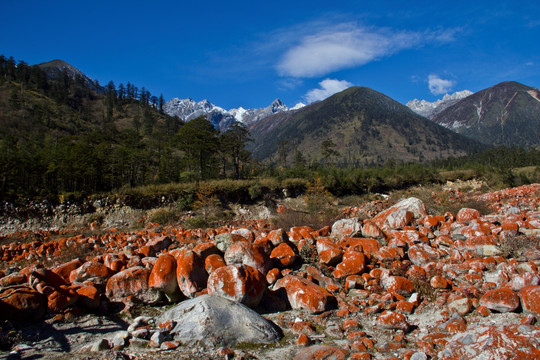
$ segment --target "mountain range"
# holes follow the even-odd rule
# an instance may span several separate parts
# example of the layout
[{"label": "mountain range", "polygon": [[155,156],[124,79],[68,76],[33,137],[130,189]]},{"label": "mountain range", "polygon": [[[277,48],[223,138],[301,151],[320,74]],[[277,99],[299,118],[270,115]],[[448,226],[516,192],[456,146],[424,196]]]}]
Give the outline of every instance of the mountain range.
[{"label": "mountain range", "polygon": [[287,157],[292,162],[294,154],[301,154],[307,161],[324,159],[323,142],[335,145],[334,149],[337,155],[335,161],[343,165],[365,165],[382,163],[389,160],[406,161],[423,161],[451,156],[459,156],[478,149],[478,143],[453,132],[415,113],[405,106],[383,94],[365,87],[351,87],[320,102],[311,104],[297,111],[281,112],[255,122],[249,126],[250,134],[254,141],[249,146],[256,159],[270,161],[284,161],[278,157]]},{"label": "mountain range", "polygon": [[[300,153],[305,159],[318,160],[322,158],[321,145],[324,140],[331,140],[340,156],[334,160],[343,164],[368,164],[384,162],[390,159],[406,161],[421,161],[442,157],[463,155],[479,147],[472,139],[489,145],[538,146],[540,137],[540,93],[538,89],[514,82],[504,82],[475,93],[466,90],[454,93],[434,102],[414,99],[405,106],[372,89],[361,87],[350,88],[327,99],[307,106],[300,104],[290,109],[277,98],[268,107],[253,109],[238,108],[226,110],[206,100],[198,101],[174,98],[163,105],[164,114],[188,121],[203,115],[219,130],[226,131],[233,122],[240,122],[249,127],[252,142],[250,146],[256,158],[262,160],[277,161],[279,152],[291,154]],[[63,74],[98,93],[103,93],[103,87],[73,66],[60,59],[36,65],[51,79],[56,79]],[[131,126],[127,120],[121,120],[122,128]],[[290,162],[293,156],[287,156]]]},{"label": "mountain range", "polygon": [[206,99],[201,101],[197,102],[189,98],[183,99],[173,98],[164,105],[164,112],[171,116],[176,116],[185,121],[191,120],[200,116],[204,116],[211,121],[215,128],[224,131],[228,129],[232,122],[236,121],[248,125],[274,114],[299,109],[305,105],[301,103],[290,109],[279,99],[274,100],[270,105],[264,108],[250,109],[245,109],[242,107],[226,110],[213,104]]}]

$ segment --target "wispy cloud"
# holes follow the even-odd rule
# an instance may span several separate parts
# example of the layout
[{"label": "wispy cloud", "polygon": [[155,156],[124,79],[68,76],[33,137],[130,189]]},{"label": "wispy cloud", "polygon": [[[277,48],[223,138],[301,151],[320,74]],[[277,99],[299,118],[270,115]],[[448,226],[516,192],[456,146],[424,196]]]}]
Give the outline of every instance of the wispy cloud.
[{"label": "wispy cloud", "polygon": [[445,94],[452,90],[452,88],[455,84],[455,81],[440,78],[439,76],[434,74],[430,74],[428,77],[428,83],[430,92],[434,95],[438,95]]},{"label": "wispy cloud", "polygon": [[[318,77],[339,70],[363,65],[406,49],[413,48],[429,42],[446,42],[453,41],[457,30],[445,30],[420,32],[406,31],[399,31],[386,28],[377,28],[360,26],[353,23],[343,23],[338,25],[326,26],[320,26],[310,34],[300,33],[295,44],[288,48],[277,65],[277,70],[281,76],[301,77]],[[294,38],[294,34],[289,34]]]},{"label": "wispy cloud", "polygon": [[307,92],[304,98],[308,103],[323,100],[334,94],[344,90],[354,85],[346,80],[326,79],[318,83],[320,88],[313,89]]}]

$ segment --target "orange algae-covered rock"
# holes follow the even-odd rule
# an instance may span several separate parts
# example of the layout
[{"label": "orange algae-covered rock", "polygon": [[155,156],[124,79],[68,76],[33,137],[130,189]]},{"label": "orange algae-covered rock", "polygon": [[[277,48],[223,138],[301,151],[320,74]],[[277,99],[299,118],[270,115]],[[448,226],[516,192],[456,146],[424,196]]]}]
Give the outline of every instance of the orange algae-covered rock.
[{"label": "orange algae-covered rock", "polygon": [[336,347],[325,345],[313,345],[299,350],[293,360],[313,360],[317,359],[326,360],[345,360],[347,353],[345,350]]},{"label": "orange algae-covered rock", "polygon": [[520,292],[521,302],[522,306],[525,311],[530,312],[536,315],[536,316],[540,316],[540,285],[529,285],[531,286],[526,286],[522,288]]},{"label": "orange algae-covered rock", "polygon": [[288,267],[294,264],[298,258],[294,250],[289,244],[285,243],[281,243],[273,249],[270,255],[270,258],[276,260],[280,265],[284,267]]},{"label": "orange algae-covered rock", "polygon": [[181,291],[186,297],[191,298],[195,297],[196,293],[206,288],[206,284],[208,275],[205,269],[204,263],[200,256],[191,250],[187,250],[180,254],[176,257],[177,261],[176,273],[178,285]]},{"label": "orange algae-covered rock", "polygon": [[176,271],[177,261],[171,254],[162,254],[155,263],[150,273],[148,281],[148,286],[151,288],[162,291],[172,301],[176,301],[180,299],[180,290],[178,284]]},{"label": "orange algae-covered rock", "polygon": [[159,291],[152,289],[148,286],[148,279],[150,275],[150,270],[137,266],[122,271],[109,278],[106,287],[106,296],[113,301],[122,301],[131,296],[144,303],[151,304],[157,303],[161,297]]},{"label": "orange algae-covered rock", "polygon": [[349,249],[343,254],[342,262],[337,265],[333,273],[334,277],[339,279],[351,275],[356,275],[360,274],[364,271],[366,264],[366,260],[364,254],[358,251],[353,250]]},{"label": "orange algae-covered rock", "polygon": [[240,302],[247,306],[254,308],[259,304],[266,288],[266,278],[256,269],[248,265],[228,265],[217,269],[212,273],[208,279],[208,293],[211,295],[218,295],[236,301]]},{"label": "orange algae-covered rock", "polygon": [[329,293],[326,289],[307,280],[293,275],[287,275],[277,281],[274,287],[274,290],[284,289],[290,304],[293,309],[298,310],[304,309],[314,313],[322,312],[330,309],[335,306],[336,300],[334,296]]},{"label": "orange algae-covered rock", "polygon": [[480,298],[480,304],[486,307],[491,310],[495,310],[501,312],[509,312],[514,311],[518,308],[520,304],[520,300],[516,293],[510,289],[506,288],[501,288],[488,291]]}]

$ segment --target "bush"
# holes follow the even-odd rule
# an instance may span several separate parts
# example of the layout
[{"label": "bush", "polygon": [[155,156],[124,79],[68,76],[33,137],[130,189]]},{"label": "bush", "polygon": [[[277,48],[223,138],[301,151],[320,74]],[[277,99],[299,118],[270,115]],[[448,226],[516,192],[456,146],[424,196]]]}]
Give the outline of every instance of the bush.
[{"label": "bush", "polygon": [[149,221],[153,223],[157,223],[161,225],[165,225],[173,223],[177,221],[178,221],[178,216],[174,210],[169,208],[161,208],[154,212],[149,219]]}]

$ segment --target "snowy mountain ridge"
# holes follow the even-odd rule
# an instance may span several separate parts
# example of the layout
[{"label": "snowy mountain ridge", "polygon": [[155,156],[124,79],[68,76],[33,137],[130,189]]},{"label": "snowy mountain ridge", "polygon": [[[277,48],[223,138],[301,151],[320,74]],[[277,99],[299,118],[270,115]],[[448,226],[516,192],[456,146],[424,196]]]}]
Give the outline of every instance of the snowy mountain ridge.
[{"label": "snowy mountain ridge", "polygon": [[421,100],[415,99],[407,102],[406,106],[416,113],[425,117],[431,119],[436,115],[448,107],[453,105],[459,101],[473,94],[474,93],[468,90],[462,90],[464,91],[459,91],[452,94],[445,94],[443,98],[435,101],[431,102],[425,100]]},{"label": "snowy mountain ridge", "polygon": [[190,98],[183,99],[173,98],[164,105],[164,110],[168,115],[177,116],[185,121],[189,121],[200,116],[204,116],[213,123],[216,128],[222,131],[227,130],[231,123],[235,121],[248,125],[276,113],[287,111],[298,110],[306,105],[300,103],[289,109],[280,99],[274,100],[268,107],[253,109],[246,109],[242,107],[227,110],[213,104],[205,99],[201,101],[197,102]]}]

